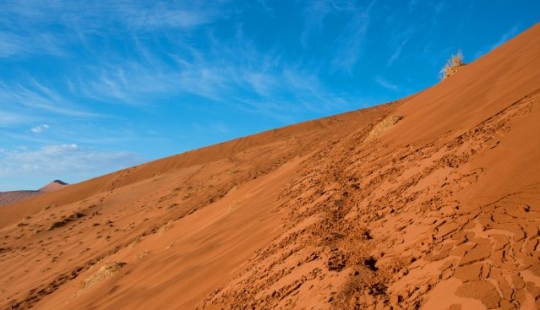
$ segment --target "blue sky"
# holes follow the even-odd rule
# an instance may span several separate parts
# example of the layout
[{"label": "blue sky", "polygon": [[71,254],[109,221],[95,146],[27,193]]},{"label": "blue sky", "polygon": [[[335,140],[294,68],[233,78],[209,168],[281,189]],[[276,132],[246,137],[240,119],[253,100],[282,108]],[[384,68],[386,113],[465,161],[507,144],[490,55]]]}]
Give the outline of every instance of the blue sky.
[{"label": "blue sky", "polygon": [[396,100],[437,83],[439,71],[451,54],[461,49],[468,63],[540,21],[540,1],[519,1],[397,1],[272,1],[268,0],[248,1],[159,1],[1,0],[0,7],[0,191],[38,188],[56,178],[73,183],[137,164],[242,136],[299,122]]}]

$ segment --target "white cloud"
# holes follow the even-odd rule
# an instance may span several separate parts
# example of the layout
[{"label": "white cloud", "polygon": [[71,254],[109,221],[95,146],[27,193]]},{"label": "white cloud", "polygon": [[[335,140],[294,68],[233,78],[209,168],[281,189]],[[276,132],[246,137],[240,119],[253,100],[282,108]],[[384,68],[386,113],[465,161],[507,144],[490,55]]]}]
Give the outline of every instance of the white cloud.
[{"label": "white cloud", "polygon": [[31,131],[37,134],[41,133],[42,132],[50,127],[48,124],[41,124],[43,125],[39,125],[31,129]]}]

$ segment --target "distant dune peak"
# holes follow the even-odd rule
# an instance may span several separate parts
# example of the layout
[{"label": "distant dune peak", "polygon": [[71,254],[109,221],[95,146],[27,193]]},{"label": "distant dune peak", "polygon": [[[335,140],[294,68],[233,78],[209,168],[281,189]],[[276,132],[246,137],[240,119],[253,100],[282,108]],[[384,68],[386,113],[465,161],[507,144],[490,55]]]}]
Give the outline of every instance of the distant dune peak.
[{"label": "distant dune peak", "polygon": [[62,181],[57,179],[58,180],[55,180],[43,187],[38,190],[40,192],[49,192],[57,190],[66,186],[70,184],[67,183]]},{"label": "distant dune peak", "polygon": [[65,187],[69,185],[69,184],[63,181],[57,179],[37,190],[24,190],[14,191],[0,192],[0,206],[16,203],[30,198],[38,196],[42,194],[52,192]]}]

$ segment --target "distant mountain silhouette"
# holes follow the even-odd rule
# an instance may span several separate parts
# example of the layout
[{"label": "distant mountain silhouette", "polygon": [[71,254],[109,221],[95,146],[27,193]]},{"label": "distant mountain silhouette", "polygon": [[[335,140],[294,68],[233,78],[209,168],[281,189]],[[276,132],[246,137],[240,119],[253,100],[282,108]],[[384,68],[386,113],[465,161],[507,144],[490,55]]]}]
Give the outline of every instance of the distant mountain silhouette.
[{"label": "distant mountain silhouette", "polygon": [[62,188],[70,184],[59,180],[55,180],[50,183],[46,185],[38,190],[24,190],[14,191],[0,192],[0,206],[14,203],[40,195],[44,193],[51,192]]}]

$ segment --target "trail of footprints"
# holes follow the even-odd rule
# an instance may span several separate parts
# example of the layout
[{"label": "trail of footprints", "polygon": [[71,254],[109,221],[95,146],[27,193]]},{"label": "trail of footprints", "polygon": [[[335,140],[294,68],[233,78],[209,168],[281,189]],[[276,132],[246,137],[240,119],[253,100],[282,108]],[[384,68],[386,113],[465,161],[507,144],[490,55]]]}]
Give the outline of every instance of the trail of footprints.
[{"label": "trail of footprints", "polygon": [[[461,309],[460,302],[473,299],[488,309],[540,308],[540,200],[527,201],[527,197],[539,197],[540,184],[532,185],[521,192],[498,198],[493,203],[463,211],[463,206],[453,198],[455,194],[478,182],[485,175],[483,167],[468,172],[462,168],[472,158],[497,147],[502,136],[511,130],[513,121],[528,114],[539,99],[538,92],[524,98],[463,134],[447,133],[436,139],[394,149],[377,141],[362,144],[369,127],[336,139],[324,145],[307,160],[297,178],[280,194],[284,202],[281,211],[286,213],[285,226],[290,230],[254,256],[245,270],[229,284],[216,290],[200,305],[200,309],[291,309],[310,298],[335,309],[412,309],[427,306],[431,298],[441,291],[454,291],[456,302],[441,306],[451,309]],[[389,149],[385,155],[371,153],[372,148]],[[344,278],[340,283],[332,279]]]}]

